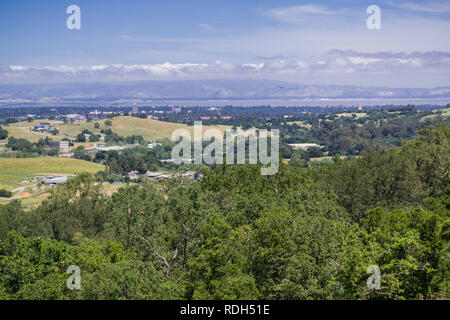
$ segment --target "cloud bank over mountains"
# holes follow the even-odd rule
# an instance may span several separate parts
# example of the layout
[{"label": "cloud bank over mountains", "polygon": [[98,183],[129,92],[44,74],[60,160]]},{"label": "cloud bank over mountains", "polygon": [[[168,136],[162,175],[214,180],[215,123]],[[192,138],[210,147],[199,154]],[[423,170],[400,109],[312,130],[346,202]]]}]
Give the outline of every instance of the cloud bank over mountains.
[{"label": "cloud bank over mountains", "polygon": [[332,50],[314,60],[297,59],[293,57],[260,57],[251,62],[237,63],[218,61],[211,63],[172,63],[168,62],[159,64],[109,64],[85,66],[22,66],[18,65],[5,67],[0,67],[0,82],[5,84],[10,83],[37,83],[93,81],[125,81],[148,80],[181,80],[249,78],[262,79],[285,80],[311,84],[310,79],[322,84],[347,83],[346,79],[366,77],[370,83],[360,83],[364,85],[379,85],[370,81],[379,77],[397,77],[409,74],[413,77],[447,79],[444,83],[440,80],[440,85],[449,85],[450,61],[450,52],[441,52],[437,51],[404,53],[400,52],[386,52],[366,53],[349,50]]},{"label": "cloud bank over mountains", "polygon": [[375,99],[379,100],[392,99],[429,99],[433,100],[440,99],[446,103],[450,100],[450,87],[441,87],[429,89],[349,86],[339,85],[305,85],[284,81],[253,79],[209,79],[207,80],[184,80],[113,82],[79,82],[52,84],[0,85],[0,103],[61,103],[78,101],[133,102],[149,102],[159,100],[249,100],[267,101],[272,99],[288,101],[292,99],[308,100],[333,99]]}]

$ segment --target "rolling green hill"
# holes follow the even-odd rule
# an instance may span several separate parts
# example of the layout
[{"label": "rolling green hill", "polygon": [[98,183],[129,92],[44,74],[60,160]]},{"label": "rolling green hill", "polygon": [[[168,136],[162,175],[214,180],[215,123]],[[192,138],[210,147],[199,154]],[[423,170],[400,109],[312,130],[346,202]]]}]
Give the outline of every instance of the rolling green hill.
[{"label": "rolling green hill", "polygon": [[[193,127],[182,124],[161,121],[150,119],[142,119],[134,117],[124,116],[111,119],[112,126],[105,126],[105,120],[97,121],[100,125],[100,129],[95,129],[94,124],[96,122],[66,124],[57,126],[61,134],[65,134],[73,137],[80,133],[82,130],[86,129],[94,133],[99,134],[101,129],[105,129],[109,128],[120,136],[142,135],[147,140],[158,140],[166,138],[170,139],[172,132],[177,129],[188,129],[193,135]],[[232,127],[221,125],[217,126],[203,126],[203,130],[214,128],[221,130],[223,132]]]},{"label": "rolling green hill", "polygon": [[66,158],[26,158],[20,159],[0,158],[0,189],[13,190],[24,185],[19,183],[21,179],[31,177],[38,175],[78,174],[76,173],[87,172],[94,173],[104,169],[103,165],[98,164],[81,160]]},{"label": "rolling green hill", "polygon": [[443,118],[449,118],[450,116],[450,108],[447,108],[443,109],[439,109],[433,110],[433,112],[434,114],[426,116],[421,119],[423,121],[427,119],[429,119],[436,118],[440,113]]},{"label": "rolling green hill", "polygon": [[[40,138],[48,137],[53,140],[61,140],[62,137],[56,136],[49,134],[45,134],[41,133],[33,132],[29,129],[33,126],[28,123],[17,123],[7,126],[3,126],[4,129],[8,131],[8,137],[13,137],[18,139],[23,138],[31,142],[38,142]],[[8,139],[0,140],[0,142],[6,143]]]}]

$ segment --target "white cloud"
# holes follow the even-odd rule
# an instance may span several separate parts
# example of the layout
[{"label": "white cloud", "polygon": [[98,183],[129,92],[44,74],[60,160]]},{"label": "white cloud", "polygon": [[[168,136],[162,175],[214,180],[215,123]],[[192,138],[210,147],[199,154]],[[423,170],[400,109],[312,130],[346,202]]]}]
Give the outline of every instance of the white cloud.
[{"label": "white cloud", "polygon": [[[348,50],[333,50],[325,54],[309,60],[285,57],[262,61],[251,61],[243,63],[237,63],[226,61],[218,61],[211,63],[173,63],[167,62],[159,64],[135,64],[131,65],[117,64],[103,64],[88,66],[20,66],[0,67],[0,78],[2,83],[25,82],[45,82],[131,80],[164,80],[229,78],[262,78],[295,81],[309,83],[313,81],[342,84],[345,79],[361,84],[365,81],[369,82],[378,76],[385,81],[393,77],[407,79],[415,82],[418,87],[424,86],[421,80],[428,76],[439,82],[434,85],[449,85],[447,76],[450,71],[450,52],[414,52],[410,53],[396,52],[381,52],[367,53]],[[345,78],[344,75],[349,75],[353,78]]]},{"label": "white cloud", "polygon": [[282,21],[289,22],[295,22],[307,15],[332,15],[337,13],[337,11],[330,10],[326,7],[322,6],[308,4],[306,5],[302,5],[286,7],[273,8],[266,11],[264,13],[270,16],[275,19]]},{"label": "white cloud", "polygon": [[203,24],[199,24],[199,27],[206,31],[211,32],[213,32],[217,30],[216,27],[213,26],[205,23],[201,23]]},{"label": "white cloud", "polygon": [[[361,64],[365,66],[369,64],[375,63],[381,60],[379,59],[373,58],[369,58],[357,56],[353,56],[355,57],[349,57],[348,60],[350,60],[351,63],[356,64]],[[337,60],[339,60],[338,58]]]},{"label": "white cloud", "polygon": [[434,13],[450,13],[450,1],[442,1],[424,2],[420,3],[410,2],[405,2],[393,1],[388,3],[391,5],[398,8],[417,12]]},{"label": "white cloud", "polygon": [[250,68],[255,70],[259,70],[263,68],[264,67],[264,63],[257,63],[259,64],[253,63],[248,63],[246,64],[242,64],[242,67],[245,68]]},{"label": "white cloud", "polygon": [[[362,5],[334,10],[330,7],[309,4],[287,7],[278,7],[257,11],[267,19],[268,24],[260,24],[256,27],[246,28],[231,27],[227,32],[201,32],[195,37],[159,37],[120,35],[120,40],[131,42],[139,42],[139,50],[130,53],[127,61],[158,62],[164,59],[178,62],[191,61],[195,62],[212,61],[219,59],[240,63],[249,61],[253,63],[254,57],[262,57],[258,61],[279,60],[283,57],[297,57],[304,61],[315,57],[333,48],[366,52],[399,51],[408,52],[419,51],[426,52],[434,50],[450,51],[450,20],[444,19],[439,15],[422,14],[416,11],[395,8],[384,1],[380,3],[382,14],[382,30],[367,30],[366,23],[366,7]],[[200,28],[206,31],[210,27],[215,27],[202,22]]]},{"label": "white cloud", "polygon": [[262,14],[278,21],[293,24],[302,24],[306,22],[316,23],[318,18],[322,21],[329,20],[333,18],[338,18],[343,15],[348,13],[352,10],[346,9],[335,9],[337,10],[330,9],[324,6],[315,5],[311,4],[304,4],[306,5],[301,5],[286,7],[281,7],[269,9],[261,12]]},{"label": "white cloud", "polygon": [[135,42],[152,43],[161,43],[165,44],[180,43],[186,44],[186,43],[190,44],[201,43],[205,43],[209,42],[205,39],[200,38],[178,37],[150,37],[134,36],[126,35],[120,34],[122,35],[117,35],[117,38],[127,41]]}]

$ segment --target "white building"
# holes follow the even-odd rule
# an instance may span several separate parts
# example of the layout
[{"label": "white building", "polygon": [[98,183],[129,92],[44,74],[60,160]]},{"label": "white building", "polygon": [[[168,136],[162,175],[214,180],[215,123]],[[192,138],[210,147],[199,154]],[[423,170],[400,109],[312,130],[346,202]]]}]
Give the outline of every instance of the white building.
[{"label": "white building", "polygon": [[161,143],[151,142],[148,144],[148,149],[152,149],[157,146],[162,146],[162,145]]},{"label": "white building", "polygon": [[68,178],[67,176],[60,176],[62,177],[51,178],[45,179],[44,182],[45,185],[54,185],[63,184],[67,182]]},{"label": "white building", "polygon": [[324,147],[314,143],[298,143],[296,144],[287,144],[290,146],[295,150],[299,150],[299,149],[303,150],[307,150],[311,148],[317,148],[321,149]]},{"label": "white building", "polygon": [[137,171],[133,171],[128,173],[128,178],[129,176],[130,180],[135,180],[139,178],[139,172]]},{"label": "white building", "polygon": [[59,148],[59,153],[62,154],[67,154],[71,152],[72,150],[72,149],[69,145],[69,141],[49,141],[49,147],[52,148]]}]

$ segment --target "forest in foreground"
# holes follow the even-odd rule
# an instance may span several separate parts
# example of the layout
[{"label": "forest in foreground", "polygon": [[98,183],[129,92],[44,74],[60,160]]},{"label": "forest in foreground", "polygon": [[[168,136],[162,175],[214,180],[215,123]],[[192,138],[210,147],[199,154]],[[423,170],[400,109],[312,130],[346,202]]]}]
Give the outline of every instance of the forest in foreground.
[{"label": "forest in foreground", "polygon": [[[197,182],[181,179],[124,186],[111,196],[105,194],[92,174],[83,174],[54,189],[48,200],[31,212],[24,211],[18,200],[0,207],[0,299],[450,299],[450,129],[449,125],[421,129],[419,137],[398,147],[374,152],[365,151],[359,158],[319,168],[305,168],[293,162],[282,166],[275,176],[261,176],[257,165],[216,166]],[[381,272],[381,289],[372,291],[367,288],[367,267],[378,265]],[[73,264],[81,269],[81,289],[69,290],[65,284],[69,276],[66,271]]]}]

